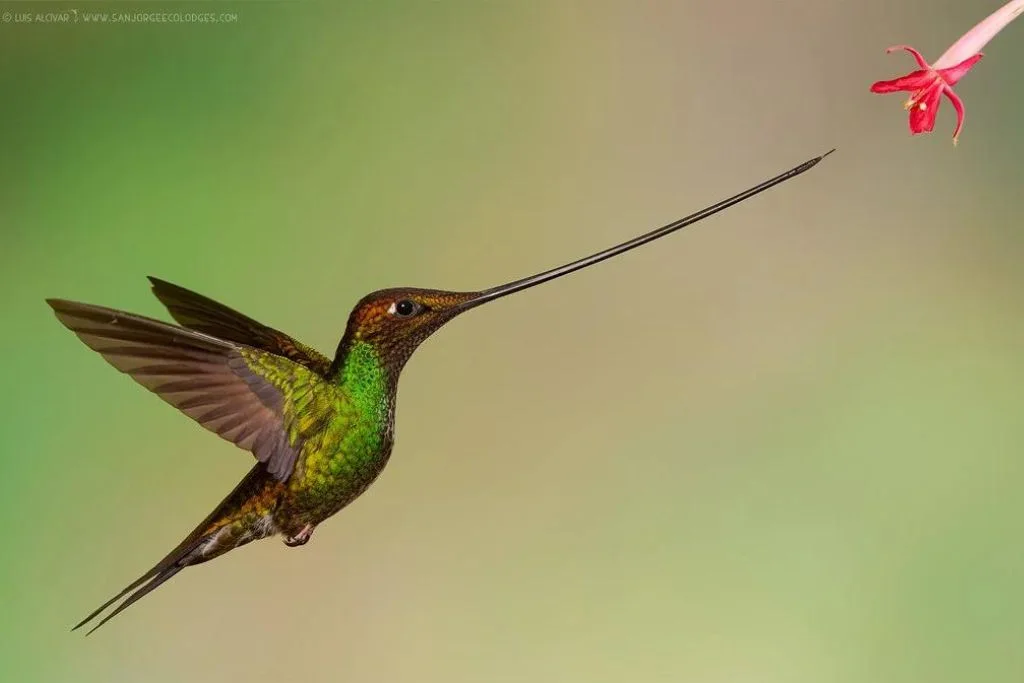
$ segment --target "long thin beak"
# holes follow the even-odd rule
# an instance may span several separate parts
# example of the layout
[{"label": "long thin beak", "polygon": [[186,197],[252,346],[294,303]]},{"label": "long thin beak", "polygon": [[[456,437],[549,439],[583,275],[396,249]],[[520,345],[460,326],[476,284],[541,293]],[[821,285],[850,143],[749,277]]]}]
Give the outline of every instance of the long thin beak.
[{"label": "long thin beak", "polygon": [[460,308],[467,309],[563,276],[626,252],[647,243],[666,236],[682,228],[702,220],[795,177],[809,170],[834,151],[833,149],[828,152],[805,162],[783,173],[731,197],[667,225],[591,255],[555,268],[482,291],[475,297],[463,303]]}]

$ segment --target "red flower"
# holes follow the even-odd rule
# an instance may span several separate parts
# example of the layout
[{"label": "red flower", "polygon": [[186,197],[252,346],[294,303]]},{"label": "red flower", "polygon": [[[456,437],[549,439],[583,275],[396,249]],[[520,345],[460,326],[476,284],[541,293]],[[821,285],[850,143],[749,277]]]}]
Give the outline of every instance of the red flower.
[{"label": "red flower", "polygon": [[951,88],[984,56],[979,53],[972,56],[951,67],[938,69],[928,64],[920,52],[911,47],[903,45],[888,48],[886,53],[901,49],[905,50],[913,56],[921,69],[892,80],[875,82],[871,87],[873,93],[887,93],[905,91],[913,93],[904,105],[905,109],[909,110],[909,122],[911,133],[915,135],[933,130],[942,94],[949,98],[957,114],[957,124],[953,134],[954,145],[957,142],[965,116],[963,102]]},{"label": "red flower", "polygon": [[953,44],[933,65],[929,65],[918,51],[905,45],[889,48],[886,53],[903,48],[913,56],[921,69],[896,79],[876,82],[871,88],[871,92],[880,93],[907,91],[913,93],[905,105],[909,112],[910,132],[915,135],[933,130],[942,94],[950,99],[957,114],[957,123],[952,140],[956,144],[964,119],[964,105],[952,88],[982,57],[981,49],[1005,27],[1024,12],[1024,0],[1011,0],[976,25]]}]

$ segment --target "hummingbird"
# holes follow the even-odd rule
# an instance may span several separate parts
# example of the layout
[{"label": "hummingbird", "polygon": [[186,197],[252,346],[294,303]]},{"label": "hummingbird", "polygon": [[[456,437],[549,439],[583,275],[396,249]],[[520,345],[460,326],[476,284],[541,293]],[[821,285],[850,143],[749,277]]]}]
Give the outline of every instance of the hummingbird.
[{"label": "hummingbird", "polygon": [[356,499],[373,483],[389,461],[394,438],[395,410],[399,374],[417,347],[443,325],[468,310],[587,267],[663,237],[732,206],[811,169],[832,150],[738,194],[660,228],[562,266],[480,291],[451,291],[405,287],[378,290],[363,297],[352,310],[333,358],[218,302],[167,281],[150,276],[152,291],[178,325],[110,308],[60,299],[47,299],[60,322],[109,363],[212,432],[255,455],[256,463],[238,485],[204,520],[159,562],[71,629],[87,625],[117,601],[121,603],[91,628],[89,634],[186,568],[211,560],[253,541],[279,535],[290,548],[307,544],[317,526]]}]

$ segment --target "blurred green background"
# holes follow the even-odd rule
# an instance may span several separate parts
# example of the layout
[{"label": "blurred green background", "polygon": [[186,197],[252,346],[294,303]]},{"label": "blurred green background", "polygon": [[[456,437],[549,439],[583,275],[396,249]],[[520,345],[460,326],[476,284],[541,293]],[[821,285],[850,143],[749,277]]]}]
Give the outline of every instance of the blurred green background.
[{"label": "blurred green background", "polygon": [[[882,49],[906,41],[933,58],[998,4],[947,0],[610,2],[369,0],[344,3],[10,3],[2,11],[212,11],[238,14],[231,24],[0,24],[0,286],[4,315],[0,507],[5,533],[0,575],[0,679],[15,682],[377,681],[1006,682],[1024,680],[1024,315],[1020,105],[1024,23],[1009,26],[959,88],[969,113],[959,148],[951,147],[952,110],[944,103],[935,135],[910,138],[900,96],[869,95],[870,82],[911,71],[912,60]],[[379,483],[298,551],[265,541],[183,574],[87,640],[67,628],[172,548],[247,471],[251,457],[206,432],[110,368],[57,323],[42,299],[56,295],[164,317],[143,276],[153,274],[207,294],[331,353],[353,303],[367,291],[396,284],[472,290],[531,273],[626,239],[758,182],[835,145],[840,151],[810,174],[661,243],[463,317],[428,342],[408,366],[401,384],[396,454]]]}]

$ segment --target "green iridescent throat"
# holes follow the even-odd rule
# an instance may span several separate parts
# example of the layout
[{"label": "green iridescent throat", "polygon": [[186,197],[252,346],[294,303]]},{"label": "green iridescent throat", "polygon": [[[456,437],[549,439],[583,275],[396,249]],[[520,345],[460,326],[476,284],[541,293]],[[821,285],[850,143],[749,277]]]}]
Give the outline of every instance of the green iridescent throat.
[{"label": "green iridescent throat", "polygon": [[388,375],[387,369],[375,347],[371,344],[364,341],[355,341],[349,347],[339,375],[339,384],[341,389],[361,415],[367,416],[378,415],[383,419],[387,419],[388,404],[393,392],[392,382]]}]

